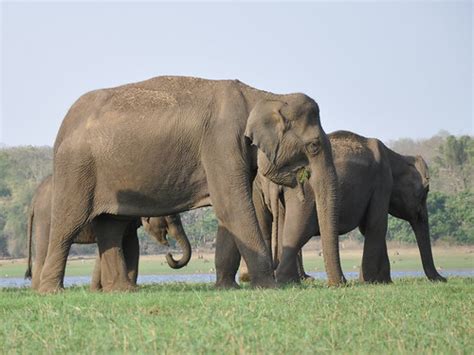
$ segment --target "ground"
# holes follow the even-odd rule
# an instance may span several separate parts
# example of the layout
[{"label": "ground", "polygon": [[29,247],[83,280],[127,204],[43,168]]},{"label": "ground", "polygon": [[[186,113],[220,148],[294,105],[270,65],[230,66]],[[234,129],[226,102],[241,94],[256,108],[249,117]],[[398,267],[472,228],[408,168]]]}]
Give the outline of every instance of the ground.
[{"label": "ground", "polygon": [[142,286],[137,293],[94,294],[81,287],[70,288],[58,295],[40,296],[27,289],[0,289],[0,341],[3,353],[187,353],[313,353],[317,352],[368,353],[474,353],[473,303],[474,293],[474,278],[451,278],[448,283],[432,283],[424,279],[397,279],[392,285],[362,285],[352,281],[347,287],[329,288],[321,281],[275,290],[254,290],[246,288],[240,290],[218,291],[209,284],[175,284]]}]

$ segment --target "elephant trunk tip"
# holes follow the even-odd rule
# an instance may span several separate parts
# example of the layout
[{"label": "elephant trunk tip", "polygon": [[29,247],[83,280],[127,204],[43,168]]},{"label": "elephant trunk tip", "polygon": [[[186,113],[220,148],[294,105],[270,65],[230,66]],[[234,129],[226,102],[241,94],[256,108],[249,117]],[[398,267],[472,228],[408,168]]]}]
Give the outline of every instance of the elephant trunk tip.
[{"label": "elephant trunk tip", "polygon": [[180,260],[176,260],[174,259],[172,254],[171,253],[167,253],[166,255],[166,259],[169,266],[174,269],[179,269],[187,265],[189,261],[190,258],[186,257],[181,258]]}]

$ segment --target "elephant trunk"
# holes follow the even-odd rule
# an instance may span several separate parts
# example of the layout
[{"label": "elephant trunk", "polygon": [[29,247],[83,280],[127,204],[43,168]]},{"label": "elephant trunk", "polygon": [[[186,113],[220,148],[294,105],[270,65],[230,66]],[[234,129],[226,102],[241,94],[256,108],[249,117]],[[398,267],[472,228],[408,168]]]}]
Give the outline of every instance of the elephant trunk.
[{"label": "elephant trunk", "polygon": [[28,257],[27,270],[26,270],[24,278],[27,279],[31,279],[32,277],[32,235],[33,225],[34,213],[34,209],[32,206],[29,213],[28,224],[27,236],[28,240]]},{"label": "elephant trunk", "polygon": [[[315,194],[316,207],[322,244],[323,254],[329,286],[335,286],[346,282],[340,263],[338,225],[338,183],[336,174],[331,155],[327,153],[330,149],[323,151],[310,161],[311,173],[310,180],[310,184]],[[329,141],[327,144],[330,147]]]},{"label": "elephant trunk", "polygon": [[182,250],[182,255],[181,259],[177,260],[174,259],[172,253],[167,253],[166,258],[167,262],[170,267],[174,269],[178,269],[183,267],[187,265],[190,260],[192,252],[190,243],[188,238],[182,226],[181,225],[174,227],[170,233],[177,241],[180,246]]},{"label": "elephant trunk", "polygon": [[446,278],[440,275],[436,269],[434,264],[431,246],[428,215],[427,210],[426,203],[415,219],[410,221],[410,224],[415,234],[422,262],[423,267],[425,274],[429,280],[433,281],[437,281],[446,282]]}]

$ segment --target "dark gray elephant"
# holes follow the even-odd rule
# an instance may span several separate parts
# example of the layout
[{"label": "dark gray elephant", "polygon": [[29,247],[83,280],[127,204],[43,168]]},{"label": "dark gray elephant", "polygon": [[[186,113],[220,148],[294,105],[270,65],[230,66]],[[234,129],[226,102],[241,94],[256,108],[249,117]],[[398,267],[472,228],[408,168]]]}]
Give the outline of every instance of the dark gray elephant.
[{"label": "dark gray elephant", "polygon": [[[415,234],[426,276],[432,281],[447,281],[436,270],[432,256],[426,200],[429,188],[429,176],[427,164],[420,156],[403,156],[389,149],[379,140],[360,136],[350,132],[338,131],[328,135],[332,147],[335,167],[338,178],[340,195],[339,234],[344,234],[358,227],[365,238],[362,265],[361,279],[370,282],[391,282],[390,267],[386,245],[387,219],[389,214],[409,222]],[[319,235],[318,220],[310,184],[302,183],[296,189],[278,186],[259,174],[255,180],[254,196],[262,229],[267,235],[266,240],[270,240],[272,219],[275,214],[275,223],[280,225],[277,231],[273,230],[273,236],[279,235],[276,255],[276,277],[282,273],[293,275],[293,280],[297,282],[304,274],[301,262],[298,262],[297,253],[312,236]]]},{"label": "dark gray elephant", "polygon": [[[176,261],[169,252],[166,256],[167,261],[171,268],[180,268],[186,265],[191,257],[191,246],[182,225],[179,215],[172,216],[135,219],[130,222],[124,233],[122,244],[122,248],[129,278],[135,286],[138,274],[139,247],[138,243],[137,230],[142,224],[146,232],[157,240],[161,245],[168,245],[167,234],[174,237],[183,250],[183,257]],[[32,278],[32,289],[38,289],[40,281],[40,276],[46,256],[49,239],[51,219],[51,205],[52,175],[43,180],[36,190],[30,207],[28,225],[28,268],[25,274],[25,278]],[[75,237],[73,243],[82,244],[96,243],[96,237],[90,224],[87,224]],[[101,289],[104,284],[106,290],[111,281],[106,278],[101,280],[100,269],[100,259],[96,265],[91,287],[93,289]],[[33,233],[35,241],[34,271],[32,269],[32,245]]]},{"label": "dark gray elephant", "polygon": [[[253,182],[258,164],[263,174],[274,182],[290,186],[296,185],[296,171],[307,165],[312,172],[310,180],[317,202],[321,209],[320,222],[326,265],[330,284],[338,284],[344,281],[339,258],[337,230],[337,181],[328,139],[320,124],[319,109],[315,101],[303,94],[278,95],[252,88],[236,80],[209,80],[185,77],[157,77],[142,82],[86,93],[72,106],[63,121],[54,145],[53,200],[51,234],[47,256],[41,277],[40,292],[54,292],[62,288],[66,260],[70,246],[78,230],[90,221],[97,232],[102,272],[115,273],[113,290],[127,290],[131,284],[127,276],[125,263],[120,252],[123,232],[132,218],[139,216],[161,216],[210,205],[214,207],[218,222],[216,245],[216,259],[217,287],[236,287],[235,278],[241,254],[247,262],[254,286],[275,287],[270,256],[260,232],[251,195]],[[122,260],[118,265],[107,260]],[[257,151],[263,152],[257,162]]]}]

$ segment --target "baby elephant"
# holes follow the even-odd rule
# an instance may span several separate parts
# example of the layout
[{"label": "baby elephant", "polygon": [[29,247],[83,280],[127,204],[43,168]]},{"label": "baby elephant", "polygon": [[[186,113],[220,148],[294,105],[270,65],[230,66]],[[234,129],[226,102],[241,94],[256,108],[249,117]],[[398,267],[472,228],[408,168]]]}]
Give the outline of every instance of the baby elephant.
[{"label": "baby elephant", "polygon": [[[147,233],[155,238],[160,244],[168,245],[167,234],[173,236],[178,242],[183,252],[182,258],[176,261],[169,252],[166,256],[169,266],[173,268],[180,268],[187,265],[191,257],[191,247],[178,214],[164,217],[148,217],[138,218],[130,222],[124,233],[122,248],[129,278],[135,286],[138,274],[139,247],[137,233],[137,229],[142,225]],[[25,274],[25,278],[32,278],[32,289],[39,289],[40,276],[47,253],[51,221],[51,194],[52,176],[48,176],[37,188],[30,207],[28,226],[28,268]],[[100,260],[98,257],[96,264],[90,289],[102,289],[107,290],[108,276],[103,274],[101,278]],[[74,240],[75,244],[87,244],[96,243],[96,237],[90,224],[87,224]],[[35,262],[32,273],[32,241],[33,233],[35,238]]]},{"label": "baby elephant", "polygon": [[[427,164],[420,156],[406,156],[398,154],[385,146],[381,141],[371,138],[366,138],[344,130],[329,134],[339,186],[339,234],[344,234],[358,227],[365,238],[362,265],[361,280],[369,282],[391,282],[390,265],[387,253],[386,238],[388,214],[409,222],[415,234],[426,276],[432,281],[447,281],[437,271],[434,265],[431,248],[427,207],[426,201],[429,188],[429,176]],[[261,228],[268,240],[270,235],[277,236],[278,249],[276,253],[276,278],[282,282],[298,281],[301,276],[300,265],[298,265],[298,252],[311,237],[320,234],[315,206],[309,184],[302,182],[296,188],[280,187],[259,174],[254,183],[254,200]],[[274,222],[272,234],[272,219]]]}]

